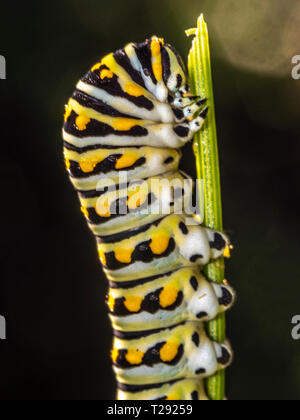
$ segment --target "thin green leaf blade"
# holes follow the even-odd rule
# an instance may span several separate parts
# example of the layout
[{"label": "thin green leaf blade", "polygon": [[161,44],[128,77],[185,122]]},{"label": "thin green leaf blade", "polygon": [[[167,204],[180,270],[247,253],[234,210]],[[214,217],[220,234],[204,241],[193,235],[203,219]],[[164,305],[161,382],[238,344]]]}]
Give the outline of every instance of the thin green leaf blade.
[{"label": "thin green leaf blade", "polygon": [[[205,226],[222,231],[223,227],[221,193],[217,137],[214,102],[209,42],[207,26],[202,15],[198,19],[196,30],[192,29],[187,31],[187,36],[194,35],[190,52],[188,58],[188,69],[193,93],[207,99],[209,110],[204,126],[195,136],[193,147],[195,155],[197,172],[198,179],[203,181],[204,209],[203,222]],[[213,400],[223,400],[225,397],[225,371],[221,371],[206,380],[207,390],[209,398]],[[224,342],[226,335],[226,328],[225,315],[221,314],[214,320],[208,323],[207,327],[209,336],[213,341]],[[204,272],[207,278],[211,281],[222,283],[224,279],[225,270],[223,257],[218,260],[207,265]],[[199,190],[199,198],[202,194]]]}]

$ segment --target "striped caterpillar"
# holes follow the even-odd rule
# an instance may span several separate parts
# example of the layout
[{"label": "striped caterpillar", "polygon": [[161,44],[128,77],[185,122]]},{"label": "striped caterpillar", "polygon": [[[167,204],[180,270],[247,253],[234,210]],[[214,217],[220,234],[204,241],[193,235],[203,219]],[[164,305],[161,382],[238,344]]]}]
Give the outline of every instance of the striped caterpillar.
[{"label": "striped caterpillar", "polygon": [[[196,215],[187,218],[188,210],[178,212],[178,204],[189,202],[193,192],[193,183],[187,175],[179,170],[180,148],[200,130],[208,111],[204,100],[191,95],[182,59],[172,46],[155,36],[139,44],[130,43],[126,47],[108,55],[95,65],[79,82],[65,109],[63,134],[65,163],[72,182],[79,195],[82,211],[96,239],[100,260],[109,283],[107,303],[114,333],[114,341],[111,356],[118,385],[118,399],[138,399],[207,400],[203,379],[226,367],[231,363],[232,354],[229,344],[213,342],[205,334],[205,322],[214,318],[232,305],[235,294],[226,282],[220,285],[208,282],[202,274],[202,268],[211,260],[228,255],[229,241],[225,234],[201,226]],[[169,211],[162,211],[167,206]]]}]

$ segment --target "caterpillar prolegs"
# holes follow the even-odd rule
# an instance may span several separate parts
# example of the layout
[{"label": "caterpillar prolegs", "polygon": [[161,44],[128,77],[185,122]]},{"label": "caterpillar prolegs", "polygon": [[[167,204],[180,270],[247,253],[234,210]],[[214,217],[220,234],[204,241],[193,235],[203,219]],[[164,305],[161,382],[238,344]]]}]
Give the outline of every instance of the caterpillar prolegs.
[{"label": "caterpillar prolegs", "polygon": [[172,46],[154,36],[142,43],[130,43],[126,47],[104,57],[79,81],[73,94],[66,106],[63,131],[65,163],[71,180],[79,195],[82,211],[96,239],[100,260],[109,282],[107,303],[114,333],[114,341],[111,356],[118,384],[118,399],[207,399],[203,379],[228,366],[233,358],[229,344],[212,342],[206,335],[204,323],[232,306],[235,293],[225,281],[222,285],[207,282],[200,269],[212,259],[217,259],[228,253],[229,241],[226,235],[201,226],[196,215],[191,217],[186,209],[178,211],[183,202],[190,203],[194,185],[189,177],[178,169],[181,154],[179,150],[201,128],[208,111],[205,100],[191,95],[182,59]]}]

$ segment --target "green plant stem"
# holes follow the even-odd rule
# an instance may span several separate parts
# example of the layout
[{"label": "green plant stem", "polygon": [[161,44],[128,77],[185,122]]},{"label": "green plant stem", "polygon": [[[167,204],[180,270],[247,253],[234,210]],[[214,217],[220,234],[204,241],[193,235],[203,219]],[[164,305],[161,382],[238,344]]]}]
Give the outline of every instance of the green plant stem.
[{"label": "green plant stem", "polygon": [[[194,35],[191,49],[188,58],[188,67],[193,93],[207,99],[207,103],[209,107],[209,111],[203,128],[196,134],[193,146],[195,155],[198,179],[203,181],[204,207],[204,218],[203,222],[205,226],[221,231],[223,230],[219,166],[217,139],[212,81],[209,42],[207,27],[202,14],[197,21],[197,28],[186,31],[187,35]],[[211,400],[223,400],[225,397],[225,371],[221,371],[206,380],[206,386],[208,395]],[[226,334],[225,314],[221,314],[215,319],[209,322],[207,327],[209,336],[212,340],[219,342],[224,342]],[[218,283],[222,283],[224,279],[224,260],[223,258],[206,265],[204,272],[208,279]]]}]

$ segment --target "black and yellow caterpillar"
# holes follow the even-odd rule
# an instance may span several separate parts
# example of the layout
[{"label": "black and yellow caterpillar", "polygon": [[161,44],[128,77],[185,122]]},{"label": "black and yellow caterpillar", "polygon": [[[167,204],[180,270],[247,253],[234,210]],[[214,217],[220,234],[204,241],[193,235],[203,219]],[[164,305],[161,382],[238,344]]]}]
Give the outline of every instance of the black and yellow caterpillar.
[{"label": "black and yellow caterpillar", "polygon": [[[139,44],[130,43],[126,47],[108,55],[92,67],[79,82],[65,109],[63,134],[65,162],[72,182],[80,197],[82,211],[97,240],[99,256],[110,285],[107,302],[114,332],[114,343],[111,356],[118,383],[118,399],[172,399],[176,400],[207,399],[203,379],[228,366],[233,358],[229,344],[212,342],[206,335],[204,323],[232,305],[234,293],[225,281],[222,285],[207,282],[200,269],[211,260],[221,257],[229,252],[229,241],[225,234],[201,227],[196,216],[188,218],[186,212],[177,212],[178,204],[192,197],[193,184],[189,177],[177,169],[181,155],[179,150],[201,128],[208,110],[204,100],[191,95],[182,59],[173,47],[154,35],[151,39]],[[166,212],[161,210],[167,204],[170,209]],[[173,186],[166,190],[165,184]]]}]

